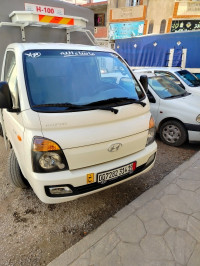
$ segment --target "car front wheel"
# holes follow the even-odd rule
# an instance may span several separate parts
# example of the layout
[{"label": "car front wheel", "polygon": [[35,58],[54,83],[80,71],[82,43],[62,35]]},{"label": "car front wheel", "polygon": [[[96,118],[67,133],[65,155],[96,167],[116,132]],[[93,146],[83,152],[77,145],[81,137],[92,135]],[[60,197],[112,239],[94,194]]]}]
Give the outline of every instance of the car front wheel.
[{"label": "car front wheel", "polygon": [[16,187],[23,188],[29,188],[30,186],[28,182],[24,177],[19,166],[16,156],[13,149],[11,149],[9,155],[8,160],[8,164],[7,166],[8,170],[8,174],[11,181]]},{"label": "car front wheel", "polygon": [[159,131],[160,135],[160,136],[163,142],[171,146],[179,146],[183,144],[187,139],[187,132],[183,125],[179,122],[174,120],[171,120],[164,122],[161,126]]}]

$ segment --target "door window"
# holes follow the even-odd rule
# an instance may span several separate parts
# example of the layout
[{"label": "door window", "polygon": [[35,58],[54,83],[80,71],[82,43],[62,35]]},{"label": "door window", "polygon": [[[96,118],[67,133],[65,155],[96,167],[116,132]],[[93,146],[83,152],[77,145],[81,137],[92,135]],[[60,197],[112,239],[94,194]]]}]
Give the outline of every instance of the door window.
[{"label": "door window", "polygon": [[5,80],[8,84],[10,89],[12,100],[14,110],[15,108],[19,108],[19,102],[17,84],[17,76],[16,61],[14,52],[10,51],[8,51],[6,55],[5,69],[4,74],[4,82]]}]

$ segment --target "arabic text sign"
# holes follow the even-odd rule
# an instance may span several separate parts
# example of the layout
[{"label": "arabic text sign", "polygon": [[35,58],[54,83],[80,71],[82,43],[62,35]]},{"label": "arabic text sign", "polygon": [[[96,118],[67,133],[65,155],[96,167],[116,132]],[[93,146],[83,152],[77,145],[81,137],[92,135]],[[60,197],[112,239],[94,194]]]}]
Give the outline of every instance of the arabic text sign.
[{"label": "arabic text sign", "polygon": [[140,22],[122,23],[114,23],[110,24],[109,35],[109,39],[111,40],[120,39],[129,38],[137,36],[143,35],[144,23],[144,21],[138,21]]},{"label": "arabic text sign", "polygon": [[172,21],[171,32],[188,31],[196,30],[200,30],[200,20],[174,20]]}]

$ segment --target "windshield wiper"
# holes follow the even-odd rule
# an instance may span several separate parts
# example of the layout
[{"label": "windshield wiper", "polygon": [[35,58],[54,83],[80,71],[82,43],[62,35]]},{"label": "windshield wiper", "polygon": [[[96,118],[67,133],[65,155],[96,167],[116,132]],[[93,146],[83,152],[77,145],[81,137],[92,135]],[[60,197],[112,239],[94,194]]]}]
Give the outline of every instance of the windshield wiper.
[{"label": "windshield wiper", "polygon": [[192,93],[185,92],[182,94],[177,95],[173,95],[163,98],[166,99],[179,98],[190,95]]},{"label": "windshield wiper", "polygon": [[119,98],[115,97],[114,98],[106,99],[107,100],[102,100],[90,103],[91,104],[87,104],[87,106],[92,106],[93,104],[93,106],[101,104],[111,104],[109,103],[113,104],[112,103],[116,104],[123,103],[133,103],[142,105],[143,107],[146,106],[146,103],[143,102],[132,98],[124,97]]},{"label": "windshield wiper", "polygon": [[119,113],[118,112],[118,109],[115,108],[110,106],[104,106],[104,104],[115,104],[119,105],[119,103],[133,103],[142,105],[143,107],[147,104],[140,101],[132,98],[124,97],[119,98],[115,97],[110,99],[102,100],[98,101],[83,105],[79,105],[68,103],[55,103],[34,105],[32,106],[33,108],[46,107],[67,107],[71,109],[83,109],[85,110],[95,108],[93,109],[105,110],[113,112],[115,114]]},{"label": "windshield wiper", "polygon": [[83,109],[87,110],[88,109],[87,107],[89,107],[89,109],[91,109],[90,107],[94,108],[94,109],[105,110],[110,111],[116,114],[118,113],[118,110],[112,107],[106,106],[98,106],[94,105],[94,106],[89,104],[83,105],[79,105],[68,103],[56,103],[52,104],[45,104],[35,105],[31,106],[34,108],[43,107],[67,107],[71,109]]}]

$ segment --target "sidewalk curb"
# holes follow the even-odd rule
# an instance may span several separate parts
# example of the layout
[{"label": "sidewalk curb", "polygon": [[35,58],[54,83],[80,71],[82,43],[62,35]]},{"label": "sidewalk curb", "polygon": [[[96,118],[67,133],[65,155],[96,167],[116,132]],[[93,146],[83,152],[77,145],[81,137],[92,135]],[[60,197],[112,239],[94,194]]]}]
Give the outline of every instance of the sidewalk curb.
[{"label": "sidewalk curb", "polygon": [[159,197],[159,195],[166,186],[174,182],[174,180],[178,177],[186,170],[197,161],[200,157],[200,150],[192,157],[187,161],[182,164],[165,177],[160,183],[154,186],[142,194],[128,205],[123,208],[112,217],[110,218],[100,226],[73,246],[64,252],[58,257],[48,264],[48,266],[65,266],[69,265],[86,252],[89,248],[97,243],[117,226],[121,223],[131,215],[139,208],[147,203],[153,199]]}]

